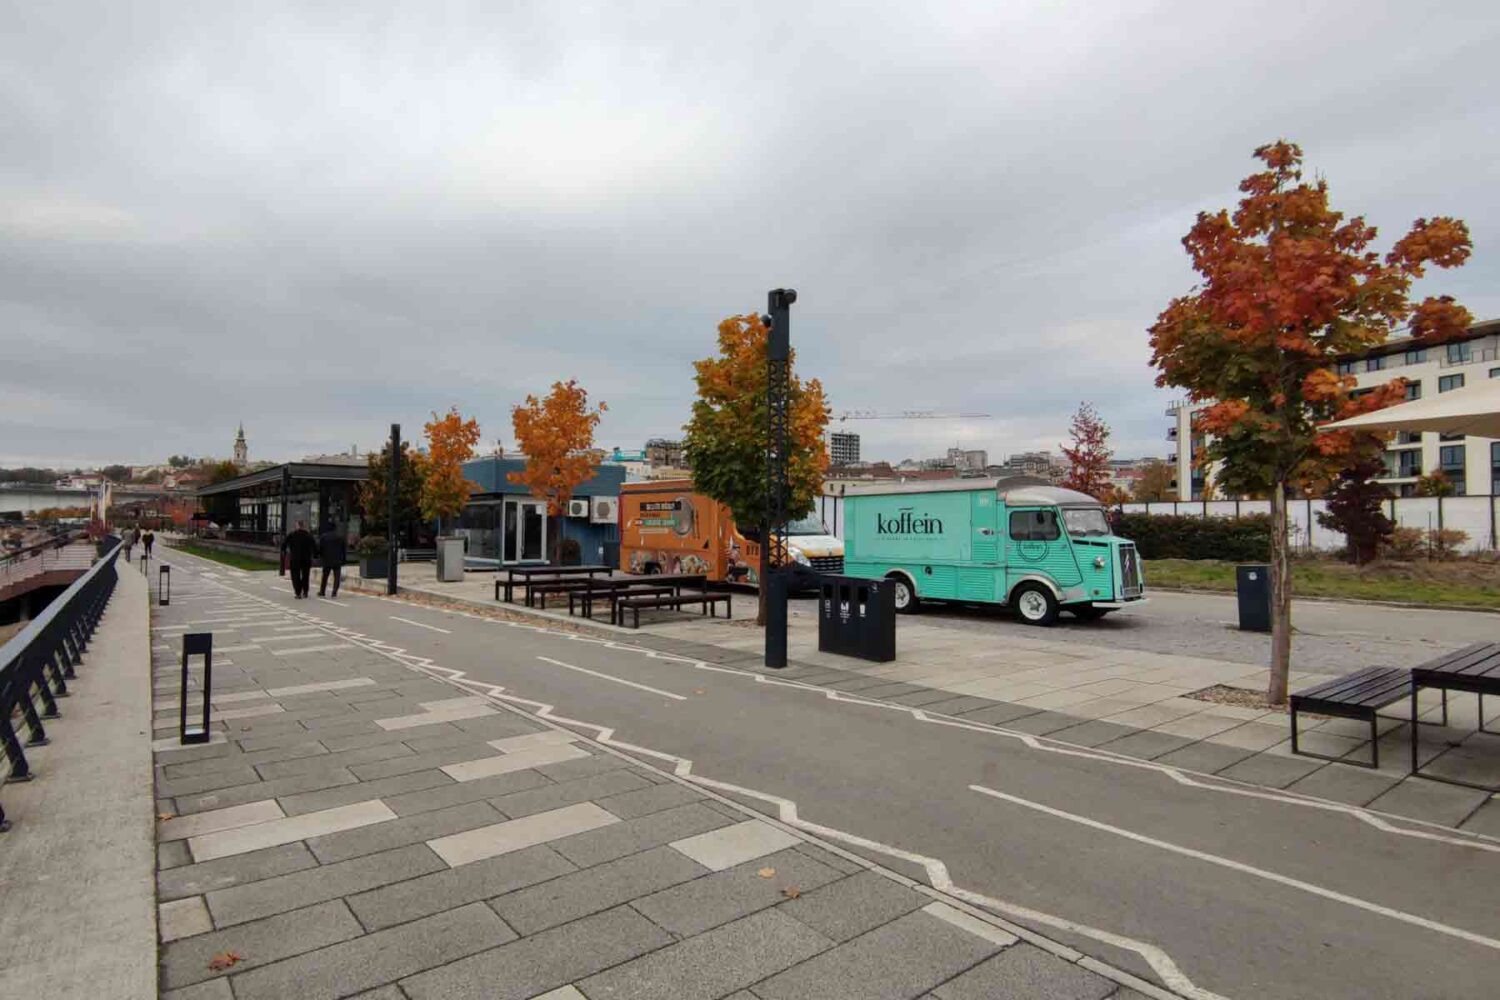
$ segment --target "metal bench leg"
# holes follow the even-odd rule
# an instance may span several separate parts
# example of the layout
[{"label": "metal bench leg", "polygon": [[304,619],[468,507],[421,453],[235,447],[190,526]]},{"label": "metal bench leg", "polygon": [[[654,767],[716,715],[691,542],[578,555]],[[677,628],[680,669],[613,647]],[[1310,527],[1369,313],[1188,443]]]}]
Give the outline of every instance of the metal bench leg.
[{"label": "metal bench leg", "polygon": [[1370,741],[1372,752],[1372,762],[1371,767],[1378,770],[1379,766],[1379,740],[1377,716],[1372,713],[1370,721]]},{"label": "metal bench leg", "polygon": [[1294,702],[1290,709],[1291,725],[1291,752],[1295,755],[1300,753],[1299,746],[1299,735],[1297,721],[1297,711]]},{"label": "metal bench leg", "polygon": [[1485,723],[1483,693],[1478,693],[1478,727],[1480,732],[1491,734],[1500,734],[1500,731],[1485,728],[1484,721]]},{"label": "metal bench leg", "polygon": [[[1442,723],[1444,727],[1448,727],[1448,690],[1444,687],[1441,691],[1442,711]],[[1481,730],[1483,725],[1482,704],[1482,693],[1480,696],[1480,724]]]},{"label": "metal bench leg", "polygon": [[1410,707],[1410,756],[1411,772],[1414,776],[1418,769],[1418,702],[1419,689],[1414,681],[1411,686]]}]

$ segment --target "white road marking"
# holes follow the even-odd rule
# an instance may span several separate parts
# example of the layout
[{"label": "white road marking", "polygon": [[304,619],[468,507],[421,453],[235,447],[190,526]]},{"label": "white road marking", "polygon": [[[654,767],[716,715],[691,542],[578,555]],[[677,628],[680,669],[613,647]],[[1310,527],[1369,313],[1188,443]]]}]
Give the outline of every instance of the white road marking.
[{"label": "white road marking", "polygon": [[400,622],[417,627],[427,629],[446,634],[452,634],[450,630],[444,629],[419,622],[396,616],[389,616],[391,620]]},{"label": "white road marking", "polygon": [[319,596],[316,599],[320,602],[340,607],[348,607],[349,605]]},{"label": "white road marking", "polygon": [[1416,926],[1500,951],[1500,940],[1488,937],[1310,883],[1228,858],[1165,841],[979,785],[969,785],[972,791],[1124,838],[1280,884]]},{"label": "white road marking", "polygon": [[551,664],[645,691],[679,701],[687,701],[686,697],[642,684],[579,666],[570,664],[544,656],[537,656],[538,659]]}]

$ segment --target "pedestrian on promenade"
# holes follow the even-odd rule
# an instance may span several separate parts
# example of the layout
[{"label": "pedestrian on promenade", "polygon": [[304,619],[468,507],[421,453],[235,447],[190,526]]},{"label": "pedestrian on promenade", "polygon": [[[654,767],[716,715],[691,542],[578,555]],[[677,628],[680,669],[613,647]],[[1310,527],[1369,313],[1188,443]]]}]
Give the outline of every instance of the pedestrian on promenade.
[{"label": "pedestrian on promenade", "polygon": [[121,533],[121,542],[127,563],[131,561],[132,555],[132,550],[139,536],[139,530],[133,527],[128,527]]},{"label": "pedestrian on promenade", "polygon": [[287,556],[295,597],[306,598],[309,594],[311,566],[319,544],[312,534],[307,531],[305,521],[298,519],[294,530],[285,537],[281,546],[283,554]]},{"label": "pedestrian on promenade", "polygon": [[342,568],[347,559],[347,540],[332,520],[324,524],[324,530],[318,540],[321,557],[322,570],[319,597],[325,597],[331,572],[333,579],[332,597],[337,598],[341,582]]},{"label": "pedestrian on promenade", "polygon": [[154,532],[148,528],[142,538],[144,556],[149,560],[152,556],[153,547],[155,538]]}]

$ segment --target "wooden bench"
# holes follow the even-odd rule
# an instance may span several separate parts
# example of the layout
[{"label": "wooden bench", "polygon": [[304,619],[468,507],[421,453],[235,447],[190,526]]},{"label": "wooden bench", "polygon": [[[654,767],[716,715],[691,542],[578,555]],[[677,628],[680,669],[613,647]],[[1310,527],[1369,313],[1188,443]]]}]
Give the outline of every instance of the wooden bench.
[{"label": "wooden bench", "polygon": [[[1291,748],[1294,754],[1370,768],[1379,768],[1377,714],[1379,709],[1412,695],[1410,670],[1406,668],[1370,667],[1292,694],[1290,698]],[[1372,761],[1368,763],[1343,756],[1332,756],[1299,749],[1298,712],[1306,712],[1369,722]],[[1443,725],[1447,725],[1447,701],[1445,692],[1443,698]]]},{"label": "wooden bench", "polygon": [[669,583],[637,583],[632,581],[628,585],[611,587],[573,590],[568,592],[568,609],[570,616],[580,613],[592,619],[594,602],[606,602],[609,606],[611,624],[617,624],[618,603],[622,598],[634,596],[655,596],[674,595],[680,591],[682,585]]},{"label": "wooden bench", "polygon": [[716,603],[723,602],[726,606],[726,616],[732,616],[732,605],[730,593],[714,593],[700,592],[683,594],[652,596],[624,596],[617,601],[617,613],[623,624],[624,611],[632,611],[633,621],[632,627],[639,629],[639,617],[641,609],[662,608],[674,608],[680,610],[685,606],[694,605],[702,605],[704,614],[716,618],[715,609]]}]

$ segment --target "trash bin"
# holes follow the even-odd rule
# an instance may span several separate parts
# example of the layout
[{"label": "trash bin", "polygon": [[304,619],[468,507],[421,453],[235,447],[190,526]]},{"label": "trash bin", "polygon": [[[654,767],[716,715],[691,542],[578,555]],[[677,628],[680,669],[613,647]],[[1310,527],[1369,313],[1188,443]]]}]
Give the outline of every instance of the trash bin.
[{"label": "trash bin", "polygon": [[1264,564],[1237,565],[1236,584],[1240,630],[1266,632],[1271,631],[1271,596],[1269,566]]},{"label": "trash bin", "polygon": [[895,616],[894,587],[891,581],[850,577],[824,576],[819,587],[819,651],[887,663],[895,658]]}]

